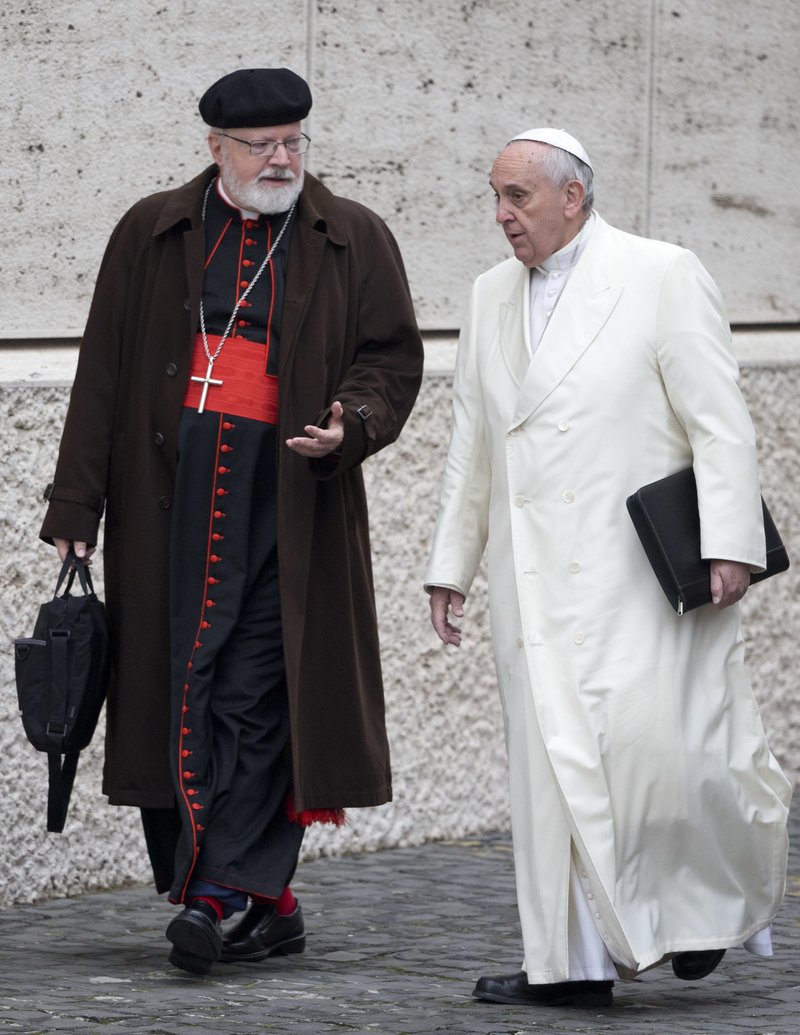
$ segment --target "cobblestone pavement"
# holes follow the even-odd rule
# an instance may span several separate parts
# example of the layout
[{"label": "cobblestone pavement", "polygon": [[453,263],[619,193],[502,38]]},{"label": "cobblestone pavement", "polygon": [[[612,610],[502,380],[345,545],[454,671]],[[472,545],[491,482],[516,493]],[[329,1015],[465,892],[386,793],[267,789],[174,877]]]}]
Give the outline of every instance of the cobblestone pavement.
[{"label": "cobblestone pavement", "polygon": [[524,1032],[619,1033],[630,1035],[796,1035],[800,1028],[800,806],[792,816],[793,849],[787,897],[774,929],[775,958],[762,961],[742,950],[729,951],[720,968],[704,982],[678,982],[668,966],[616,987],[613,1009],[585,1011],[492,1005],[472,1000],[470,992],[477,975],[517,971],[521,959],[509,837],[496,835],[302,864],[294,888],[302,900],[308,933],[306,954],[249,965],[216,965],[208,978],[192,978],[168,965],[164,927],[174,912],[148,889],[128,889],[0,911],[0,1028],[12,1032],[151,1033],[157,1035],[284,1033],[295,1035],[360,1032],[513,1035]]}]

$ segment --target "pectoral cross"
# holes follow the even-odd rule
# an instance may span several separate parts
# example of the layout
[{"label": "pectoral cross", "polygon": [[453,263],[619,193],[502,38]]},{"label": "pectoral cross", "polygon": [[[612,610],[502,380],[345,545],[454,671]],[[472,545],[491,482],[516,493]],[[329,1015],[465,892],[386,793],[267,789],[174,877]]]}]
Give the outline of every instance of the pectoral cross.
[{"label": "pectoral cross", "polygon": [[204,377],[195,376],[191,376],[190,380],[199,383],[203,384],[200,401],[197,412],[201,414],[204,410],[208,389],[210,385],[221,386],[224,381],[210,378],[213,368],[213,360],[209,360],[208,367]]}]

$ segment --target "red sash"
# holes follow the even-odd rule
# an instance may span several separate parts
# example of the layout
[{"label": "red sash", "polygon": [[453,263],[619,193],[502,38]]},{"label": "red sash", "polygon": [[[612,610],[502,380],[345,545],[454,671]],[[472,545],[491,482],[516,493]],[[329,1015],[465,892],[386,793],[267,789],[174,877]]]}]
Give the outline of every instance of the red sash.
[{"label": "red sash", "polygon": [[[278,378],[265,372],[267,360],[267,346],[239,336],[227,338],[208,376],[208,362],[203,345],[202,335],[198,333],[195,340],[191,369],[183,405],[195,409],[199,409],[204,389],[206,393],[203,410],[243,417],[275,425],[278,417]],[[213,357],[221,337],[208,334],[207,339],[209,351]],[[212,380],[205,389],[207,376]]]}]

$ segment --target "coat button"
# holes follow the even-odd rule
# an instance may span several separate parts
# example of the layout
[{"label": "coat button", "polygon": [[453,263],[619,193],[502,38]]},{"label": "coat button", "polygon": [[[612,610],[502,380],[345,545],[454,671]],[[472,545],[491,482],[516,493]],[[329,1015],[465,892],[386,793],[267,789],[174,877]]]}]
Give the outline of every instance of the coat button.
[{"label": "coat button", "polygon": [[570,426],[569,421],[565,420],[561,420],[558,424],[558,430],[561,432],[566,432]]},{"label": "coat button", "polygon": [[157,446],[161,446],[165,443],[165,438],[163,434],[157,431],[154,436],[154,441]]},{"label": "coat button", "polygon": [[183,304],[183,308],[188,311],[189,309],[190,311],[190,301],[188,298],[184,300]]},{"label": "coat button", "polygon": [[574,502],[575,498],[575,494],[570,490],[566,490],[562,495],[562,500],[566,503],[570,503]]},{"label": "coat button", "polygon": [[170,362],[166,368],[166,372],[168,376],[174,377],[177,373],[178,369],[176,363]]},{"label": "coat button", "polygon": [[525,497],[521,495],[517,495],[514,499],[514,505],[517,507],[524,507],[526,503]]},{"label": "coat button", "polygon": [[158,502],[160,508],[166,510],[171,507],[171,503],[170,498],[166,496],[160,497]]},{"label": "coat button", "polygon": [[523,638],[521,636],[517,637],[517,644],[518,648],[522,648],[524,646],[524,642]]},{"label": "coat button", "polygon": [[575,644],[580,645],[585,642],[585,636],[582,632],[578,632],[574,634],[573,640]]},{"label": "coat button", "polygon": [[580,563],[574,561],[569,564],[568,568],[569,572],[573,574],[577,574],[581,569]]}]

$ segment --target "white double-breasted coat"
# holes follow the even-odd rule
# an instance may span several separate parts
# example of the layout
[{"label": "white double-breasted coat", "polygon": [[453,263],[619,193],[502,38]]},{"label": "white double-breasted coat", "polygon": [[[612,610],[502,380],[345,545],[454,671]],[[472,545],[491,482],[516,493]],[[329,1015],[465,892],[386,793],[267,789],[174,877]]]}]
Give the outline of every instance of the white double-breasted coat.
[{"label": "white double-breasted coat", "polygon": [[457,358],[452,432],[426,583],[468,591],[487,547],[492,636],[508,746],[516,875],[528,981],[566,981],[570,846],[574,846],[585,899],[622,977],[648,968],[674,952],[736,946],[770,923],[783,896],[789,785],[769,750],[747,675],[737,606],[675,614],[652,573],[626,511],[625,500],[637,487],[694,464],[701,516],[703,556],[764,565],[764,543],[754,430],[740,392],[727,319],[717,288],[696,257],[682,248],[625,234],[598,218],[532,361],[529,345],[529,271],[514,258],[501,263],[476,280]]}]

